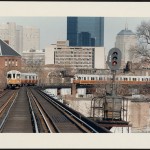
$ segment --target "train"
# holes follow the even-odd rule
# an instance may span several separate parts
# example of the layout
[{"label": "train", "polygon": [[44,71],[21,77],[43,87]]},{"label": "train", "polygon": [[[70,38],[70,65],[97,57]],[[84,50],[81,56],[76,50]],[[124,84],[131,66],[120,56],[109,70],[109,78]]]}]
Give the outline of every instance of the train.
[{"label": "train", "polygon": [[[97,75],[81,74],[75,74],[73,79],[73,83],[80,84],[104,84],[111,83],[113,80],[113,76],[111,75]],[[150,84],[150,76],[137,76],[133,75],[135,76],[129,75],[116,75],[115,77],[115,81],[116,83],[125,84]]]},{"label": "train", "polygon": [[14,88],[23,86],[27,86],[31,85],[32,86],[37,85],[38,81],[38,75],[35,73],[23,73],[19,71],[15,70],[11,70],[7,72],[7,82],[6,80],[7,84],[7,88]]}]

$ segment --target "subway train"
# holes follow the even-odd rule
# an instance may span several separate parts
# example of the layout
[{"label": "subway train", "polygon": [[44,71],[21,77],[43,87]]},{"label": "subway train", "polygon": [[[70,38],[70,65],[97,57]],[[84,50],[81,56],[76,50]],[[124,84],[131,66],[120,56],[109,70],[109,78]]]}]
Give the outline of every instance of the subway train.
[{"label": "subway train", "polygon": [[7,88],[14,88],[22,86],[26,86],[31,85],[33,86],[37,84],[38,82],[38,77],[36,73],[22,73],[16,70],[10,70],[12,71],[8,71],[7,74]]},{"label": "subway train", "polygon": [[[74,76],[73,83],[80,84],[104,84],[111,83],[113,78],[113,76],[111,75],[96,75],[80,74],[75,74]],[[135,76],[127,75],[116,75],[115,77],[115,81],[116,83],[125,84],[150,84],[150,76],[137,76],[133,75]]]}]

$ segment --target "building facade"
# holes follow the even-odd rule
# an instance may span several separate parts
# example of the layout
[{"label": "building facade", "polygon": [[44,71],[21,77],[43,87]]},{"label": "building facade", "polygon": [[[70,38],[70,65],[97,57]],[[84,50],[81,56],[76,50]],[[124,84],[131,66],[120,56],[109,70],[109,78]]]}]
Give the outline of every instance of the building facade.
[{"label": "building facade", "polygon": [[132,54],[130,49],[131,47],[136,45],[137,43],[137,39],[136,34],[126,28],[124,29],[126,30],[122,30],[117,34],[116,38],[115,47],[120,49],[122,54],[122,63],[121,65],[123,68],[128,61],[133,61],[132,58]]},{"label": "building facade", "polygon": [[64,67],[81,68],[91,68],[104,69],[106,64],[105,55],[105,51],[104,47],[84,47],[78,46],[74,47],[72,46],[68,46],[68,41],[64,41],[64,44],[62,44],[63,42],[62,41],[58,41],[57,44],[50,45],[50,46],[45,49],[45,64],[52,64],[61,65]]},{"label": "building facade", "polygon": [[31,49],[40,49],[40,30],[38,28],[34,27],[25,27],[18,25],[16,25],[16,23],[9,22],[5,24],[0,24],[0,39],[1,39],[6,42],[14,49],[20,54],[22,54],[23,51],[29,51]]},{"label": "building facade", "polygon": [[45,50],[31,50],[28,52],[23,52],[22,55],[22,59],[25,64],[33,64],[31,65],[35,64],[40,65],[44,65],[45,63]]},{"label": "building facade", "polygon": [[21,55],[18,53],[5,42],[0,39],[0,65],[1,63],[0,68],[0,90],[5,88],[6,86],[6,77],[7,71],[13,70],[17,70],[20,71],[21,69]]},{"label": "building facade", "polygon": [[94,46],[103,47],[104,45],[104,17],[67,17],[67,39],[69,42],[69,46]]}]

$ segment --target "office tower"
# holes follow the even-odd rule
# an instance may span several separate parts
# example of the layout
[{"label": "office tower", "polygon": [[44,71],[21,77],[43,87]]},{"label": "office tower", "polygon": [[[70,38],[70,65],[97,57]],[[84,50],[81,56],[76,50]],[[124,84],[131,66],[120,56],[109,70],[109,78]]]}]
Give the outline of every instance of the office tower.
[{"label": "office tower", "polygon": [[49,46],[45,49],[45,65],[50,64],[60,65],[63,67],[79,68],[81,69],[86,68],[90,69],[94,68],[99,69],[105,69],[105,61],[106,63],[105,56],[105,51],[104,47],[83,46],[79,46],[72,47],[74,46],[68,46],[68,41],[57,41],[57,44],[53,44]]},{"label": "office tower", "polygon": [[0,24],[0,39],[1,39],[6,42],[10,46],[20,54],[22,54],[23,51],[27,52],[31,50],[32,49],[40,49],[40,30],[38,28],[34,27],[26,27],[18,25],[16,25],[16,23],[9,22],[5,24],[3,23]]},{"label": "office tower", "polygon": [[103,47],[104,45],[104,17],[67,17],[67,40],[69,40],[69,46],[94,46]]},{"label": "office tower", "polygon": [[130,49],[131,47],[136,45],[137,43],[137,39],[136,34],[132,32],[133,31],[127,29],[126,27],[125,29],[120,31],[117,35],[116,38],[115,47],[120,49],[122,54],[122,66],[123,68],[128,61],[132,61],[132,57]]}]

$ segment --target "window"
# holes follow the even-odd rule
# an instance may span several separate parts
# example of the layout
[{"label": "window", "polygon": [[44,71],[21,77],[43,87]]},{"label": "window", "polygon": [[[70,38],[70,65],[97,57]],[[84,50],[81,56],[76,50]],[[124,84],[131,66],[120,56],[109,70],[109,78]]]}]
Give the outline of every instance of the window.
[{"label": "window", "polygon": [[18,63],[16,59],[16,68],[18,65]]},{"label": "window", "polygon": [[13,74],[13,78],[15,78],[15,74]]},{"label": "window", "polygon": [[99,77],[99,80],[102,80],[102,77]]},{"label": "window", "polygon": [[7,58],[5,61],[5,66],[7,66]]},{"label": "window", "polygon": [[136,78],[131,79],[134,81],[136,81]]},{"label": "window", "polygon": [[20,77],[20,74],[17,74],[17,79],[21,78]]},{"label": "window", "polygon": [[12,61],[12,67],[14,64],[14,58]]},{"label": "window", "polygon": [[11,74],[8,74],[7,78],[11,78]]}]

